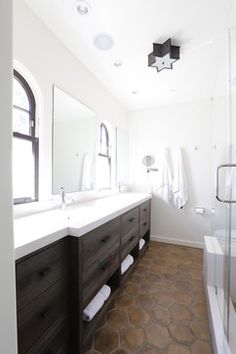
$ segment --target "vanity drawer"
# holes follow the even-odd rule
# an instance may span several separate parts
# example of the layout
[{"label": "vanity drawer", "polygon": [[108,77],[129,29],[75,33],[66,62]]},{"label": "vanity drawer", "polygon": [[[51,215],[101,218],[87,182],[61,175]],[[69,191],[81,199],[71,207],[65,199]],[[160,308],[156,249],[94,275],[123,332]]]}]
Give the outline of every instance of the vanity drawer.
[{"label": "vanity drawer", "polygon": [[139,207],[140,211],[139,231],[139,235],[141,239],[142,238],[150,228],[150,202],[148,201],[144,203]]},{"label": "vanity drawer", "polygon": [[39,340],[36,341],[33,345],[27,352],[27,354],[65,354],[69,353],[69,340],[67,326],[68,328],[68,321],[63,314],[54,322],[52,326],[49,327]]},{"label": "vanity drawer", "polygon": [[138,236],[138,230],[133,231],[132,229],[131,231],[124,236],[122,237],[121,242],[121,261],[130,253],[137,244],[139,239]]},{"label": "vanity drawer", "polygon": [[83,303],[85,307],[96,294],[105,283],[117,269],[120,263],[119,256],[119,246],[116,248],[105,257],[98,259],[96,263],[87,272],[83,272]]},{"label": "vanity drawer", "polygon": [[149,218],[150,216],[150,201],[148,201],[144,203],[139,207],[140,209],[140,220]]},{"label": "vanity drawer", "polygon": [[17,297],[17,306],[18,310],[22,309],[26,305],[43,292],[50,286],[60,279],[66,277],[67,273],[67,240],[63,241],[20,261],[16,266],[16,275]]},{"label": "vanity drawer", "polygon": [[122,236],[125,235],[131,231],[135,232],[136,229],[138,232],[138,227],[139,211],[138,207],[136,208],[131,210],[126,213],[121,217],[122,229]]},{"label": "vanity drawer", "polygon": [[92,265],[98,261],[99,259],[103,258],[110,252],[118,247],[120,242],[120,218],[117,218],[93,230],[87,234],[83,236],[83,271],[86,272],[90,269]]},{"label": "vanity drawer", "polygon": [[54,323],[61,314],[65,313],[67,308],[66,297],[66,288],[65,284],[61,281],[59,281],[26,306],[20,311],[18,313],[18,347],[19,353],[23,353],[27,352],[34,342],[41,337],[44,332]]}]

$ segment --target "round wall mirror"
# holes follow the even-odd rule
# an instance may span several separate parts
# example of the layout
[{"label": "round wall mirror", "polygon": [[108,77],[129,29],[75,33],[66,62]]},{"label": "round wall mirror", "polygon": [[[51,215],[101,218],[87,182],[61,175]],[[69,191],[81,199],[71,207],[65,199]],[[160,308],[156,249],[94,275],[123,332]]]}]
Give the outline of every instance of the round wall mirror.
[{"label": "round wall mirror", "polygon": [[142,161],[144,166],[148,168],[152,166],[153,165],[155,161],[154,157],[150,155],[146,155],[146,157],[145,155]]}]

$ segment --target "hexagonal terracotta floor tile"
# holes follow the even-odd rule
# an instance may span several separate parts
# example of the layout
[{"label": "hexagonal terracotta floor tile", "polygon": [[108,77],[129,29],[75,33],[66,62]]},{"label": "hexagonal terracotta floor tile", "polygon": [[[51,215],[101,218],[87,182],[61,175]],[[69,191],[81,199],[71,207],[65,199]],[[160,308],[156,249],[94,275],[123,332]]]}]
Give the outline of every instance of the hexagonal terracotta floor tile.
[{"label": "hexagonal terracotta floor tile", "polygon": [[122,347],[126,348],[129,350],[137,350],[144,346],[145,342],[145,338],[143,330],[137,327],[128,327],[130,328],[125,328],[121,333],[121,339]]},{"label": "hexagonal terracotta floor tile", "polygon": [[147,271],[148,271],[147,268],[140,265],[138,265],[135,269],[134,273],[135,272],[137,274],[146,275]]},{"label": "hexagonal terracotta floor tile", "polygon": [[172,336],[176,341],[182,343],[182,344],[186,344],[188,345],[192,343],[195,338],[190,328],[190,327],[185,325],[180,322],[175,322],[170,324],[169,329]]},{"label": "hexagonal terracotta floor tile", "polygon": [[166,292],[161,292],[157,297],[157,303],[164,306],[168,306],[169,307],[173,305],[175,301],[173,294]]},{"label": "hexagonal terracotta floor tile", "polygon": [[186,346],[179,344],[171,344],[169,348],[168,349],[167,354],[191,354],[191,353],[190,349]]},{"label": "hexagonal terracotta floor tile", "polygon": [[175,275],[176,275],[176,279],[181,280],[185,280],[183,281],[189,280],[187,281],[192,280],[192,276],[188,271],[178,270]]},{"label": "hexagonal terracotta floor tile", "polygon": [[111,328],[107,326],[100,329],[95,333],[94,338],[94,349],[104,354],[108,354],[115,350],[118,346],[119,345],[118,334]]},{"label": "hexagonal terracotta floor tile", "polygon": [[212,354],[212,351],[210,343],[206,341],[200,340],[199,339],[195,341],[191,347],[192,351],[192,354]]},{"label": "hexagonal terracotta floor tile", "polygon": [[152,295],[148,294],[141,294],[139,295],[138,295],[136,299],[137,305],[138,305],[145,309],[151,309],[155,304],[155,299]]},{"label": "hexagonal terracotta floor tile", "polygon": [[191,274],[193,279],[199,280],[203,280],[203,272],[199,270],[193,269],[192,271],[191,269]]},{"label": "hexagonal terracotta floor tile", "polygon": [[190,325],[193,332],[196,337],[200,339],[206,340],[210,340],[211,337],[210,332],[209,326],[207,322],[203,320],[195,319],[194,319]]},{"label": "hexagonal terracotta floor tile", "polygon": [[146,349],[142,349],[139,353],[140,354],[163,354],[163,352],[158,350],[157,348],[144,348]]},{"label": "hexagonal terracotta floor tile", "polygon": [[170,281],[165,279],[166,280],[162,279],[159,283],[159,285],[158,285],[162,291],[166,291],[172,293],[176,291],[176,288],[174,283]]},{"label": "hexagonal terracotta floor tile", "polygon": [[158,305],[153,308],[153,311],[156,321],[164,325],[168,325],[170,323],[171,319],[171,315],[170,310],[166,307],[159,305]]},{"label": "hexagonal terracotta floor tile", "polygon": [[146,280],[145,276],[140,274],[134,273],[130,275],[129,281],[140,284],[141,283],[145,281]]},{"label": "hexagonal terracotta floor tile", "polygon": [[178,304],[186,305],[190,305],[192,303],[193,299],[191,295],[183,292],[177,292],[174,294],[175,302]]},{"label": "hexagonal terracotta floor tile", "polygon": [[189,281],[181,280],[177,280],[175,283],[176,289],[179,291],[185,292],[189,292],[193,291],[193,289],[191,283]]},{"label": "hexagonal terracotta floor tile", "polygon": [[120,295],[122,296],[119,296],[116,302],[119,307],[126,308],[131,307],[134,303],[134,298],[128,295],[124,294]]},{"label": "hexagonal terracotta floor tile", "polygon": [[205,304],[199,303],[192,306],[192,311],[195,317],[199,318],[206,319],[208,315],[207,312],[207,306]]},{"label": "hexagonal terracotta floor tile", "polygon": [[115,329],[118,330],[124,327],[128,324],[128,318],[127,313],[121,310],[117,309],[113,309],[112,311],[108,312],[106,317],[107,321],[107,324],[111,326]]},{"label": "hexagonal terracotta floor tile", "polygon": [[136,296],[138,292],[140,288],[140,287],[139,283],[130,282],[126,282],[123,288],[123,293],[124,293],[135,296],[135,294]]},{"label": "hexagonal terracotta floor tile", "polygon": [[171,338],[167,329],[167,328],[159,324],[153,324],[152,326],[148,327],[145,328],[146,337],[149,344],[158,348],[162,350],[167,347],[167,345],[171,343]]},{"label": "hexagonal terracotta floor tile", "polygon": [[144,325],[148,324],[150,321],[150,315],[146,310],[139,308],[134,308],[129,311],[130,322],[134,325],[137,326]]},{"label": "hexagonal terracotta floor tile", "polygon": [[128,354],[131,352],[124,349],[119,349],[114,352],[112,353],[115,354]]},{"label": "hexagonal terracotta floor tile", "polygon": [[186,306],[178,304],[174,304],[172,308],[171,307],[171,312],[173,316],[176,320],[183,321],[190,321],[192,318],[192,314],[191,312]]}]

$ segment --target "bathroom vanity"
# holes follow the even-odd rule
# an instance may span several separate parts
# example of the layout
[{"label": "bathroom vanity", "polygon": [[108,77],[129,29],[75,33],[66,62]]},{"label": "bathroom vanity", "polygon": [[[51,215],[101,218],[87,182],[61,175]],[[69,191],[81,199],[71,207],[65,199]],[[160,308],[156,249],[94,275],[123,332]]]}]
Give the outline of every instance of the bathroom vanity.
[{"label": "bathroom vanity", "polygon": [[[98,325],[104,314],[111,305],[118,293],[122,284],[128,276],[147,247],[150,240],[150,195],[144,194],[121,194],[86,203],[82,203],[76,208],[64,211],[41,213],[41,215],[23,218],[15,223],[16,237],[20,237],[20,233],[26,225],[25,231],[27,235],[25,243],[18,240],[20,246],[16,248],[16,269],[18,336],[19,353],[83,353],[89,343],[92,334]],[[90,322],[83,321],[83,310],[105,283],[111,287],[111,294],[101,309]],[[135,261],[128,271],[121,275],[121,263],[128,254],[132,255]],[[54,224],[59,217],[60,228],[54,225],[55,229],[49,231],[50,213]],[[29,239],[32,225],[40,235],[40,230],[42,237]],[[146,241],[143,248],[139,250],[139,241],[142,237]],[[42,223],[42,218],[45,217],[44,223],[40,225],[35,225],[37,217]]]}]

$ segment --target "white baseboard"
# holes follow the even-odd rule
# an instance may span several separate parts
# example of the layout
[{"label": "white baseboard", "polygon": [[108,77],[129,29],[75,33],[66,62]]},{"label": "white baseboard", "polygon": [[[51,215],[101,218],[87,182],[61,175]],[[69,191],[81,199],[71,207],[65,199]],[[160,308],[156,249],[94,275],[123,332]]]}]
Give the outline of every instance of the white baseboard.
[{"label": "white baseboard", "polygon": [[199,248],[203,249],[204,247],[204,243],[202,242],[198,242],[186,240],[180,239],[171,238],[159,236],[151,235],[151,240],[154,241],[166,243],[177,245],[186,246],[190,247]]}]

